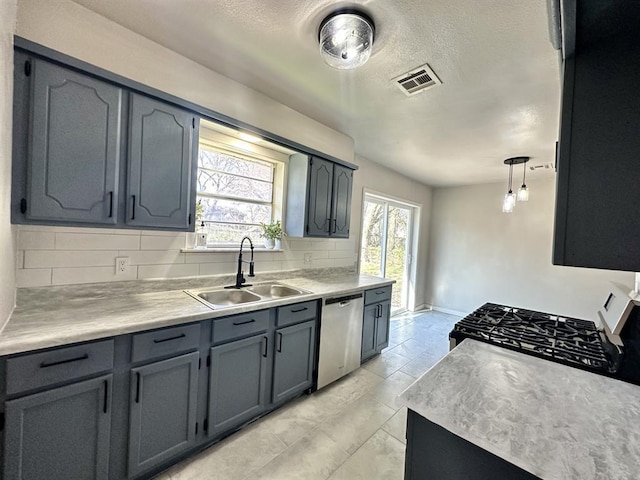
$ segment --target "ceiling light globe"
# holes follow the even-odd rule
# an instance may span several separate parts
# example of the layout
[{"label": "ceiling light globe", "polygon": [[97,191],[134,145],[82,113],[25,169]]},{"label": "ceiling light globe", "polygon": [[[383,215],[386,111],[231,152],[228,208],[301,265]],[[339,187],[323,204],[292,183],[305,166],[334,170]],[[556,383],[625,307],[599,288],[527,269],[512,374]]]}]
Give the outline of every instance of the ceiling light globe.
[{"label": "ceiling light globe", "polygon": [[374,37],[374,24],[366,15],[356,12],[338,12],[326,18],[322,22],[319,34],[320,50],[321,57],[330,66],[337,69],[352,69],[360,66],[367,62],[371,54]]}]

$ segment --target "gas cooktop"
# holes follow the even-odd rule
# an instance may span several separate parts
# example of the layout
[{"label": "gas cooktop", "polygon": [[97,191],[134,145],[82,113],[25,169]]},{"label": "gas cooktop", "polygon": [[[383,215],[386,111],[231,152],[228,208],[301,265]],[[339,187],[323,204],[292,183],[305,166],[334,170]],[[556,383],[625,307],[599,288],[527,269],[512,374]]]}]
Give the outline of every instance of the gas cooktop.
[{"label": "gas cooktop", "polygon": [[472,338],[580,368],[606,374],[615,372],[617,365],[611,347],[604,334],[598,331],[594,322],[491,303],[487,303],[455,324],[450,336],[451,340],[457,344],[465,338]]}]

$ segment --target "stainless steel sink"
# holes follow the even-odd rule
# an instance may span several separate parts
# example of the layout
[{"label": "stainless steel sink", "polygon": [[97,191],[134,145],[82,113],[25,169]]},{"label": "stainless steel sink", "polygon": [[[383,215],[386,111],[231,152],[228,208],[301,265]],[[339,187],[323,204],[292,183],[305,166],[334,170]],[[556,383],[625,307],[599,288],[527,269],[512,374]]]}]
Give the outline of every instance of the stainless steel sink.
[{"label": "stainless steel sink", "polygon": [[307,293],[306,291],[278,283],[271,284],[262,284],[249,287],[248,290],[261,296],[261,297],[276,298],[280,298],[304,294]]},{"label": "stainless steel sink", "polygon": [[214,306],[229,306],[262,300],[260,296],[245,290],[216,290],[214,291],[210,291],[198,293],[197,296]]},{"label": "stainless steel sink", "polygon": [[283,284],[279,283],[267,283],[263,284],[259,284],[241,289],[228,289],[218,288],[210,290],[201,290],[187,291],[185,292],[213,309],[227,308],[237,305],[256,302],[264,302],[272,300],[311,293],[310,292]]}]

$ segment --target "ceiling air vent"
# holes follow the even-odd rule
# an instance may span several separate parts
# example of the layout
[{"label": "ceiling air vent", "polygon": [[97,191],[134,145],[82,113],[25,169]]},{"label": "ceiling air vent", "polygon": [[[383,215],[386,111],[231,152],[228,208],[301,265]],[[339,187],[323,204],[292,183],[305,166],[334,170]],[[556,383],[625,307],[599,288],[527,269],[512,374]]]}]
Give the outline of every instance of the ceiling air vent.
[{"label": "ceiling air vent", "polygon": [[421,92],[426,89],[442,83],[429,66],[426,64],[393,79],[395,83],[407,96],[411,96]]}]

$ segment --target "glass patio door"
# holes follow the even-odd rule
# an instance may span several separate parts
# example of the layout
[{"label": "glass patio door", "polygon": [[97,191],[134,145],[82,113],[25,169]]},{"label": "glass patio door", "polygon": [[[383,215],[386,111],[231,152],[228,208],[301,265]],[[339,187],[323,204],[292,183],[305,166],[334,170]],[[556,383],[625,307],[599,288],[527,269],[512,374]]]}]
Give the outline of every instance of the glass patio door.
[{"label": "glass patio door", "polygon": [[392,304],[392,313],[398,313],[407,310],[409,277],[409,271],[412,258],[412,241],[413,207],[388,199],[370,194],[365,194],[363,209],[363,217],[360,266],[360,273],[388,278],[397,280],[393,287]]}]

